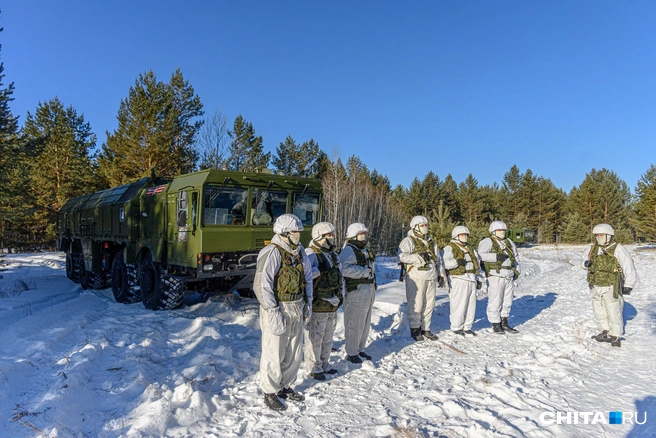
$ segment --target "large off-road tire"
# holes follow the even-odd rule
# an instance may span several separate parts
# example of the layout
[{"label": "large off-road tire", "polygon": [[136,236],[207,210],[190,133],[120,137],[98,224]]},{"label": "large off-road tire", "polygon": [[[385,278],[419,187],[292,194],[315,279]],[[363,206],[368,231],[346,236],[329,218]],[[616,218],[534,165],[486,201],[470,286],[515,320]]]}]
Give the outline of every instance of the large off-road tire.
[{"label": "large off-road tire", "polygon": [[130,284],[130,276],[120,253],[114,257],[112,265],[111,278],[112,289],[115,300],[120,303],[130,304],[139,301],[140,297],[138,288],[135,290]]},{"label": "large off-road tire", "polygon": [[80,284],[82,288],[86,290],[90,288],[90,274],[86,269],[84,261],[84,256],[82,253],[79,258],[79,274]]},{"label": "large off-road tire", "polygon": [[[67,277],[71,279],[73,282],[78,283],[80,282],[80,272],[81,254],[68,252],[66,258],[66,273]],[[70,266],[70,277],[69,274],[69,264]]]},{"label": "large off-road tire", "polygon": [[74,260],[73,261],[74,256],[73,255],[70,251],[66,253],[66,262],[65,269],[66,275],[70,280],[75,281]]},{"label": "large off-road tire", "polygon": [[158,263],[154,263],[148,256],[141,265],[141,271],[140,282],[142,302],[147,309],[155,310],[176,308],[182,303],[184,296],[184,281],[170,276],[163,271]]},{"label": "large off-road tire", "polygon": [[96,290],[101,290],[107,288],[107,276],[103,273],[89,272],[88,275],[90,288]]}]

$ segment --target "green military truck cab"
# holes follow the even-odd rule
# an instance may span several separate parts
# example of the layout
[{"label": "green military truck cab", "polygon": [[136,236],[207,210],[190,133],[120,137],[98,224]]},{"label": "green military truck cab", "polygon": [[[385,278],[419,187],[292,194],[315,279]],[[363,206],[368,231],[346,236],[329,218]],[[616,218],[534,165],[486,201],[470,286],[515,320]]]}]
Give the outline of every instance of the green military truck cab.
[{"label": "green military truck cab", "polygon": [[66,275],[86,288],[102,289],[109,279],[117,302],[131,303],[141,300],[148,309],[171,309],[182,303],[184,290],[215,291],[251,291],[257,254],[271,240],[273,223],[280,214],[292,213],[298,216],[306,227],[300,239],[306,245],[311,237],[311,226],[321,221],[323,200],[320,180],[260,173],[252,173],[215,170],[205,170],[165,180],[153,176],[129,184],[71,199],[62,207],[57,218],[57,249],[66,252]]},{"label": "green military truck cab", "polygon": [[534,242],[534,234],[533,230],[527,229],[508,229],[506,235],[506,237],[510,238],[515,244],[519,245],[526,244]]}]

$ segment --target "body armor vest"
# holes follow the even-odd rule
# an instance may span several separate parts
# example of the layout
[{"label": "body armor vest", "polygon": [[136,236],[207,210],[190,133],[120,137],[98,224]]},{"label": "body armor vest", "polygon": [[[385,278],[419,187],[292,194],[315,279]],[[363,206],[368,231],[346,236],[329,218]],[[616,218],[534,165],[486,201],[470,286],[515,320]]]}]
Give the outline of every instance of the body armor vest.
[{"label": "body armor vest", "polygon": [[307,302],[305,273],[302,262],[301,254],[293,255],[279,246],[275,244],[273,245],[279,250],[282,260],[281,266],[274,278],[274,286],[273,288],[276,300],[279,302],[288,302],[300,300],[302,298]]},{"label": "body armor vest", "polygon": [[490,238],[492,242],[492,248],[491,252],[497,254],[503,253],[507,255],[511,262],[511,266],[502,266],[503,262],[498,261],[494,262],[484,262],[483,267],[487,276],[489,276],[490,271],[495,270],[498,274],[501,269],[510,270],[515,271],[517,275],[518,273],[514,267],[516,263],[516,259],[514,254],[512,250],[512,245],[508,238],[501,240],[505,244],[505,249],[502,249],[499,243],[499,240],[493,236]]},{"label": "body armor vest", "polygon": [[[622,274],[622,270],[617,259],[614,255],[614,253],[618,243],[614,242],[605,247],[601,246],[596,243],[592,246],[589,259],[592,263],[588,270],[587,280],[590,287],[595,286],[616,286]],[[603,254],[598,254],[601,247]],[[619,292],[616,291],[615,295]]]},{"label": "body armor vest", "polygon": [[[369,279],[365,278],[355,279],[347,277],[344,277],[346,289],[347,293],[356,290],[359,284],[373,284],[375,281],[375,279]],[[350,245],[353,250],[356,257],[356,264],[364,267],[368,266],[367,257],[363,251],[355,245],[349,242],[348,245]],[[374,253],[369,250],[368,249],[369,258],[373,268],[373,264],[375,259]]]},{"label": "body armor vest", "polygon": [[[421,239],[414,236],[409,236],[412,240],[415,248],[413,252],[415,254],[428,253],[435,264],[436,268],[438,266],[438,262],[437,257],[429,246],[431,242],[426,243]],[[430,269],[429,267],[425,265],[416,269],[425,271]]]},{"label": "body armor vest", "polygon": [[318,266],[320,274],[313,282],[314,290],[312,308],[313,312],[325,313],[337,311],[338,307],[323,299],[335,297],[342,299],[341,291],[343,279],[341,272],[338,267],[339,261],[334,252],[330,253],[332,261],[332,267],[327,259],[328,255],[319,249],[312,247],[318,259]]},{"label": "body armor vest", "polygon": [[[470,256],[471,262],[473,263],[474,269],[466,269],[465,266],[457,266],[456,268],[448,270],[449,275],[462,275],[468,273],[477,273],[479,269],[479,265],[477,257],[475,255],[473,248],[468,243],[464,243],[466,251]],[[455,259],[465,259],[465,252],[459,244],[451,241],[448,245],[452,248]]]}]

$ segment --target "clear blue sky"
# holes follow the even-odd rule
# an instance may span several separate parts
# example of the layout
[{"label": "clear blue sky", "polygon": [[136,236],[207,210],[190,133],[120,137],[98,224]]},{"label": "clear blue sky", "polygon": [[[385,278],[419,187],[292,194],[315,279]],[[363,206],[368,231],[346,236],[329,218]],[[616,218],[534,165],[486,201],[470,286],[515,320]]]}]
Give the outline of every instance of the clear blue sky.
[{"label": "clear blue sky", "polygon": [[231,120],[241,113],[264,139],[265,149],[271,151],[290,134],[299,142],[314,138],[331,157],[336,149],[344,159],[353,154],[397,184],[406,186],[431,170],[443,178],[449,173],[460,183],[471,172],[481,184],[499,183],[513,164],[547,178],[566,191],[580,184],[593,167],[613,169],[632,189],[656,158],[656,4],[650,0],[471,1],[467,0],[399,1],[46,1],[24,0],[3,3],[0,19],[5,84],[14,81],[16,90],[11,108],[24,121],[27,112],[55,96],[84,115],[98,136],[98,147],[115,128],[119,105],[140,73],[152,69],[161,81],[167,81],[178,66],[202,99],[207,115],[220,108]]}]

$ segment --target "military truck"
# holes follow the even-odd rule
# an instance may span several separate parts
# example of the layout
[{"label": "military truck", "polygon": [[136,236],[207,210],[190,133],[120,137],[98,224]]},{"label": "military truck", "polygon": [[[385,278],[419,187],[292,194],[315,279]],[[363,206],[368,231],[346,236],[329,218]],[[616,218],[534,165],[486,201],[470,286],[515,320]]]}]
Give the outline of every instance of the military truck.
[{"label": "military truck", "polygon": [[267,173],[252,173],[217,170],[204,170],[168,179],[158,178],[155,174],[132,183],[70,199],[57,214],[57,250],[66,252],[66,276],[84,288],[104,289],[110,281],[116,302],[133,303],[141,300],[147,309],[170,309],[181,305],[185,290],[237,292],[244,294],[251,291],[257,255],[273,236],[272,226],[276,218],[287,212],[298,216],[305,226],[300,240],[307,245],[311,237],[311,227],[322,218],[322,188],[319,180],[275,175]]},{"label": "military truck", "polygon": [[515,244],[520,245],[526,244],[534,242],[534,234],[533,230],[527,229],[508,229],[506,235],[506,237],[510,238]]}]

